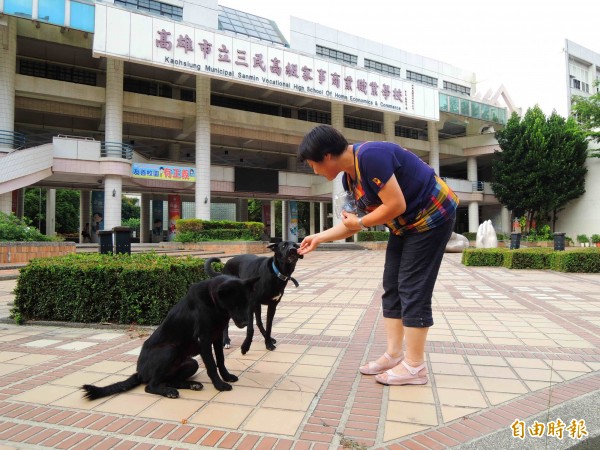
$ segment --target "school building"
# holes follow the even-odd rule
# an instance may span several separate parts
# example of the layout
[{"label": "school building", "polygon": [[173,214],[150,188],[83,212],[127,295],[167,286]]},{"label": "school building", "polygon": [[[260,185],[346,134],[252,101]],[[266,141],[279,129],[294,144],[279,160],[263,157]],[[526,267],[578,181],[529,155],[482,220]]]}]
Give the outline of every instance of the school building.
[{"label": "school building", "polygon": [[[510,232],[510,213],[498,203],[490,188],[492,153],[499,148],[493,135],[516,109],[504,87],[485,93],[476,92],[476,74],[454,66],[292,16],[289,43],[272,20],[218,5],[217,0],[113,0],[98,2],[79,0],[0,0],[0,211],[23,213],[23,189],[37,186],[47,190],[47,234],[53,234],[55,189],[75,189],[81,192],[81,227],[98,214],[105,230],[121,224],[121,194],[141,196],[141,241],[150,242],[153,223],[164,203],[178,217],[245,219],[249,198],[282,202],[283,239],[290,233],[297,202],[310,202],[310,221],[306,233],[326,226],[334,195],[342,189],[339,181],[329,182],[313,174],[307,165],[297,163],[296,152],[303,135],[321,122],[339,128],[349,141],[391,140],[417,154],[444,178],[461,199],[456,232],[476,231],[480,223],[490,218],[497,232]],[[265,220],[273,226],[275,218],[265,207]]]}]

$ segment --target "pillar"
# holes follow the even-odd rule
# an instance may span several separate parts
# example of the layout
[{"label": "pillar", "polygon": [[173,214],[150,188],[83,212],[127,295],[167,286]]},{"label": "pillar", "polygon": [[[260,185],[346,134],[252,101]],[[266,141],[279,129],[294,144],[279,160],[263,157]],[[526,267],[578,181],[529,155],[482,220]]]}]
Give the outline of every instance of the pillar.
[{"label": "pillar", "polygon": [[511,214],[509,210],[505,207],[503,205],[501,208],[501,229],[500,231],[504,233],[509,235],[510,234],[512,230],[511,219]]},{"label": "pillar", "polygon": [[276,237],[276,223],[275,210],[276,212],[275,205],[275,201],[271,199],[270,204],[270,237],[272,238]]},{"label": "pillar", "polygon": [[428,121],[428,138],[430,150],[429,157],[429,164],[434,170],[436,174],[440,175],[439,153],[440,149],[439,144],[439,136],[438,131],[437,122],[433,121]]},{"label": "pillar", "polygon": [[151,238],[150,231],[153,224],[151,224],[150,217],[151,212],[150,203],[151,198],[150,194],[142,194],[140,204],[140,243],[144,243],[151,242]]},{"label": "pillar", "polygon": [[122,137],[123,100],[123,83],[124,63],[120,60],[109,58],[107,60],[106,85],[106,91],[105,126],[105,141],[113,143],[122,143]]},{"label": "pillar", "polygon": [[283,200],[281,201],[282,209],[281,207],[282,233],[282,237],[281,235],[282,240],[287,240],[288,236],[288,226],[287,213],[288,205],[287,201]]},{"label": "pillar", "polygon": [[236,200],[236,220],[239,222],[244,222],[248,221],[248,199],[244,198],[241,198]]},{"label": "pillar", "polygon": [[[479,203],[476,201],[471,201],[468,206],[469,224],[469,232],[477,232],[479,225]],[[473,183],[475,183],[478,181],[477,168],[477,161],[476,157],[472,156],[467,158],[467,179]]]},{"label": "pillar", "polygon": [[324,202],[319,202],[320,225],[319,229],[320,233],[326,229],[325,227],[327,222],[327,210],[326,203]]},{"label": "pillar", "polygon": [[177,162],[180,158],[181,146],[179,143],[171,143],[169,144],[168,153],[168,157],[169,161],[173,162]]},{"label": "pillar", "polygon": [[[344,127],[344,105],[341,103],[335,103],[335,102],[331,104],[331,114],[332,126],[334,127],[343,133]],[[344,174],[342,171],[332,182],[333,183],[332,190],[332,203],[333,203],[335,195],[343,191],[342,179]],[[334,213],[333,216],[333,226],[335,226],[341,222],[341,218]],[[341,240],[337,242],[344,242],[344,240]]]},{"label": "pillar", "polygon": [[[5,16],[0,19],[0,130],[11,133],[14,132],[15,94],[16,64],[16,47],[17,43],[16,22],[16,17]],[[12,192],[0,194],[0,211],[9,214],[12,212]],[[0,152],[9,152],[13,146],[9,144],[5,145],[0,144]]]},{"label": "pillar", "polygon": [[196,172],[195,195],[195,215],[197,219],[210,220],[210,214],[211,197],[210,186],[211,182],[210,171],[210,78],[204,76],[196,75],[196,124],[195,128],[196,134],[195,150]]},{"label": "pillar", "polygon": [[86,223],[88,224],[88,232],[91,232],[91,227],[92,225],[90,209],[91,209],[91,191],[87,190],[80,190],[80,204],[79,209],[80,213],[79,220],[80,239],[80,243],[83,243],[83,238],[81,234],[84,228]]},{"label": "pillar", "polygon": [[316,220],[315,219],[314,202],[309,202],[309,228],[309,233],[310,235],[315,234],[315,224]]},{"label": "pillar", "polygon": [[121,207],[122,185],[122,178],[118,175],[106,175],[104,185],[105,185],[104,192],[104,230],[112,230],[112,228],[121,225]]},{"label": "pillar", "polygon": [[383,124],[384,138],[386,141],[393,142],[395,141],[395,123],[398,117],[397,115],[390,113],[384,112],[384,122]]},{"label": "pillar", "polygon": [[56,232],[56,223],[55,219],[56,213],[56,189],[47,189],[46,194],[46,236],[55,236]]}]

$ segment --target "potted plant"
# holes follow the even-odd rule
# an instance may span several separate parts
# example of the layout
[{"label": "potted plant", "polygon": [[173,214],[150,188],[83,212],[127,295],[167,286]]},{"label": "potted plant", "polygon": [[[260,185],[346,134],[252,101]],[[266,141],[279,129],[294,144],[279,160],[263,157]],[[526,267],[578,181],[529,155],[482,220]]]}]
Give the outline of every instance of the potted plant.
[{"label": "potted plant", "polygon": [[593,234],[591,237],[591,241],[597,246],[595,247],[600,247],[600,234]]},{"label": "potted plant", "polygon": [[581,235],[577,235],[577,240],[581,245],[581,247],[585,247],[589,246],[589,240],[588,236],[584,234],[579,234]]}]

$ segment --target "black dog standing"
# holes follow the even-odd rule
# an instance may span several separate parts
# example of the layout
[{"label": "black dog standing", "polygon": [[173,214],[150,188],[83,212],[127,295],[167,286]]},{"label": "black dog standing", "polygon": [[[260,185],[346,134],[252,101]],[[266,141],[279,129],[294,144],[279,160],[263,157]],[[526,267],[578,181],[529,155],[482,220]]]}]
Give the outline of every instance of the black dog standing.
[{"label": "black dog standing", "polygon": [[[233,257],[225,263],[222,273],[243,278],[260,277],[251,296],[251,307],[248,320],[247,335],[241,347],[242,354],[246,354],[250,347],[254,332],[252,314],[254,313],[257,326],[265,339],[265,345],[268,350],[274,350],[276,341],[271,337],[272,325],[277,306],[283,295],[289,279],[298,287],[297,281],[291,276],[298,260],[304,257],[298,254],[299,245],[292,241],[281,241],[283,242],[270,244],[267,248],[271,249],[275,254],[271,257],[258,256],[250,254]],[[205,272],[211,276],[220,275],[212,269],[212,263],[221,261],[217,258],[208,258],[205,263]],[[267,305],[267,315],[266,330],[263,325],[261,317],[261,305]],[[228,342],[227,326],[225,329],[224,342]]]},{"label": "black dog standing", "polygon": [[[241,279],[231,276],[223,275],[211,279],[192,284],[187,293],[169,312],[164,320],[143,344],[137,363],[137,372],[125,380],[103,387],[84,385],[85,397],[91,400],[130,390],[141,384],[146,384],[145,392],[172,398],[179,397],[178,389],[186,389],[199,390],[203,387],[201,383],[189,380],[200,367],[194,356],[200,354],[209,376],[215,388],[220,391],[227,391],[233,388],[228,382],[234,382],[239,379],[227,371],[224,364],[222,336],[231,317],[238,328],[242,328],[248,324],[248,311],[251,291],[259,278]],[[213,355],[211,345],[214,349],[215,359]]]}]

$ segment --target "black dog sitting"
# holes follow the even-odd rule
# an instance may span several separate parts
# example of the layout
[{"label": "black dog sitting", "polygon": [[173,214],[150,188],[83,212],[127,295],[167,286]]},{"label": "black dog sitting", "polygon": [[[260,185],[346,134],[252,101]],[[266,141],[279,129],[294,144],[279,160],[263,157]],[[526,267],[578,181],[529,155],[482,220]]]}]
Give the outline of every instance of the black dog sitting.
[{"label": "black dog sitting", "polygon": [[[201,383],[189,380],[198,370],[199,364],[193,356],[200,354],[209,376],[215,388],[220,391],[227,391],[233,388],[228,382],[234,382],[238,380],[236,376],[229,373],[225,367],[222,338],[223,332],[231,318],[238,327],[242,328],[248,324],[248,311],[251,292],[258,278],[244,280],[231,276],[224,275],[192,284],[187,293],[169,312],[164,320],[143,344],[137,363],[137,372],[125,380],[103,387],[84,385],[85,397],[91,400],[130,390],[141,384],[146,384],[145,392],[176,399],[179,395],[177,389],[201,390],[203,386]],[[212,354],[211,344],[214,349],[216,364]],[[217,373],[217,367],[222,379]]]},{"label": "black dog sitting", "polygon": [[[276,341],[271,337],[272,325],[277,306],[283,295],[289,279],[298,287],[297,281],[291,276],[298,260],[304,257],[298,254],[299,245],[291,241],[284,241],[271,244],[266,247],[274,251],[274,257],[262,257],[250,254],[233,257],[224,264],[223,274],[238,276],[242,278],[259,277],[259,280],[254,289],[251,299],[251,308],[246,337],[241,347],[242,354],[248,353],[254,333],[252,317],[252,311],[254,311],[257,326],[265,339],[265,345],[268,350],[274,350]],[[221,261],[217,258],[208,258],[205,263],[205,272],[212,277],[220,275],[212,269],[212,263]],[[267,313],[266,330],[263,325],[261,317],[261,305],[267,305]],[[224,331],[224,341],[227,345],[229,341],[227,326]]]}]

